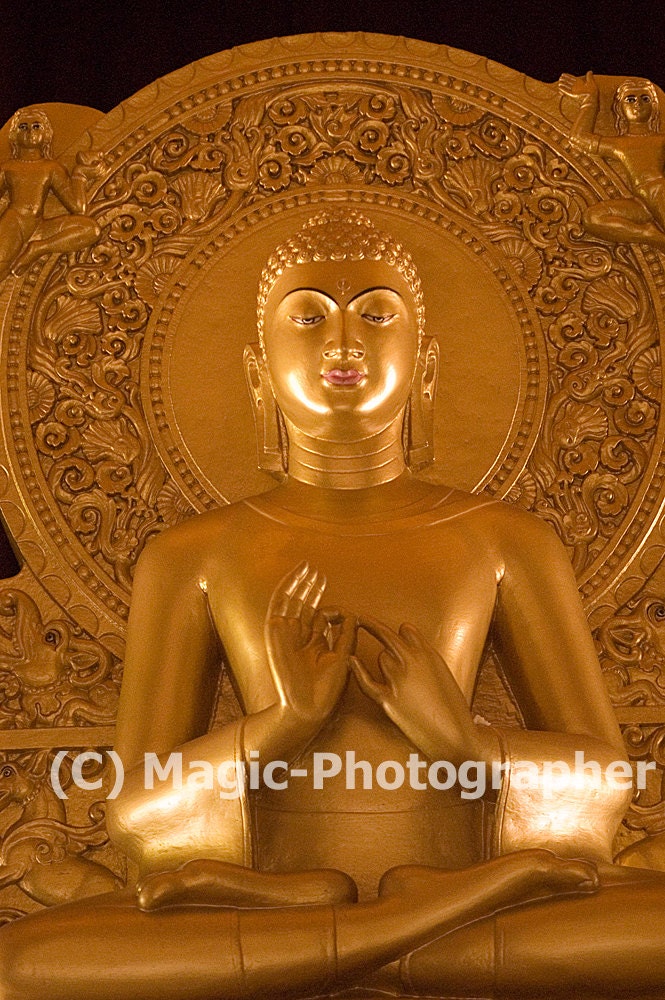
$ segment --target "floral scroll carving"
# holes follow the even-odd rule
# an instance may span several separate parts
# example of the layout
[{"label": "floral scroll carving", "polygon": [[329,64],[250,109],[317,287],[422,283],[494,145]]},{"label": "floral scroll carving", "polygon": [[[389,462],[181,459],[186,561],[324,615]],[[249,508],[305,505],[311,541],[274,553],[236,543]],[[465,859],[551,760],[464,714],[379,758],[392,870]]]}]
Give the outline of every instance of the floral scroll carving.
[{"label": "floral scroll carving", "polygon": [[474,228],[529,290],[546,334],[550,365],[550,399],[538,446],[509,497],[551,522],[568,547],[579,577],[587,575],[634,502],[653,452],[660,402],[660,360],[653,306],[632,250],[587,239],[579,219],[589,199],[588,185],[569,160],[498,112],[477,103],[411,86],[336,86],[335,90],[294,84],[273,98],[260,94],[226,98],[186,114],[103,179],[101,165],[90,212],[103,233],[97,245],[82,255],[74,268],[52,270],[33,328],[29,381],[31,415],[40,464],[61,513],[100,568],[126,593],[135,559],[150,535],[192,513],[192,506],[162,465],[150,441],[138,392],[141,343],[152,308],[188,253],[235,212],[259,207],[277,193],[337,189],[404,191]]}]

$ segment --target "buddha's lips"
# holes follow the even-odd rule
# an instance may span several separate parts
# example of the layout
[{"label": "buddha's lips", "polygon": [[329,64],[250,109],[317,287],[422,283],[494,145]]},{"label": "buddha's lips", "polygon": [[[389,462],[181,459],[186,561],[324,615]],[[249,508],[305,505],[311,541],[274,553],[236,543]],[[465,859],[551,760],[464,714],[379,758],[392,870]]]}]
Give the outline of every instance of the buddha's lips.
[{"label": "buddha's lips", "polygon": [[333,385],[347,386],[357,385],[364,377],[364,373],[354,369],[333,369],[322,374],[325,381]]}]

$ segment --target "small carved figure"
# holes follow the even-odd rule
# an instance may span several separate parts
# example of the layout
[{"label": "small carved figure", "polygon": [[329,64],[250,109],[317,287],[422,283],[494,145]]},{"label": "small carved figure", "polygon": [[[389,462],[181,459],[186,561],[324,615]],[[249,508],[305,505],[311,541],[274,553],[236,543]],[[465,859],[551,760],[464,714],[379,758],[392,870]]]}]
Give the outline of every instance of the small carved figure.
[{"label": "small carved figure", "polygon": [[623,167],[634,197],[607,200],[586,209],[583,214],[583,223],[588,232],[611,242],[637,242],[665,248],[665,136],[660,128],[658,92],[651,82],[640,78],[628,78],[616,89],[613,105],[617,134],[613,136],[599,135],[594,131],[599,109],[599,90],[593,74],[590,70],[583,79],[565,73],[559,80],[560,92],[580,101],[580,110],[571,130],[570,141],[576,147],[605,158],[619,161]]},{"label": "small carved figure", "polygon": [[[53,130],[48,116],[39,109],[24,108],[17,111],[11,121],[9,135],[11,158],[0,166],[0,195],[5,195],[6,206],[0,218],[0,282],[11,272],[21,274],[40,256],[47,253],[75,251],[94,244],[100,235],[100,229],[92,219],[85,217],[86,203],[83,177],[70,174],[52,155]],[[55,195],[71,215],[44,218],[44,209],[49,193]]]}]

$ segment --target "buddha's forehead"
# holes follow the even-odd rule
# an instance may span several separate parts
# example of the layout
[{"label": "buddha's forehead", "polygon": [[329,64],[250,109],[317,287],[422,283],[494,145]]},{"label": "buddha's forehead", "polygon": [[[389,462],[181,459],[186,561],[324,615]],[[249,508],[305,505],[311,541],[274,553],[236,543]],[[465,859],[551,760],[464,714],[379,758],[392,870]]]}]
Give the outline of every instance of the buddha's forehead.
[{"label": "buddha's forehead", "polygon": [[377,288],[388,288],[398,293],[408,305],[416,307],[410,287],[396,267],[383,260],[350,260],[332,261],[328,260],[297,264],[285,269],[270,290],[267,306],[274,309],[289,294],[301,289],[313,290],[323,293],[343,307],[365,291]]}]

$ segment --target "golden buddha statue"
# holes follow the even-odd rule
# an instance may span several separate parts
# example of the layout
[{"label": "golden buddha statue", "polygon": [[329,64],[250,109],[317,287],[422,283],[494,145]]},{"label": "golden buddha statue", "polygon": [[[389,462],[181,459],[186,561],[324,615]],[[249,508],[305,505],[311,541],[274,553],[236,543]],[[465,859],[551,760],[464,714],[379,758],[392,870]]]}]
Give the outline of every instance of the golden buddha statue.
[{"label": "golden buddha statue", "polygon": [[[564,763],[580,752],[604,767],[624,753],[567,556],[551,529],[531,515],[497,501],[420,481],[412,472],[431,452],[431,410],[439,362],[436,344],[425,336],[423,297],[417,273],[406,249],[360,214],[336,210],[319,215],[273,253],[263,272],[259,296],[259,344],[247,348],[245,358],[263,465],[283,476],[275,490],[192,518],[152,540],[141,557],[135,579],[116,745],[127,769],[124,791],[109,807],[110,835],[140,866],[139,886],[28,916],[0,930],[0,995],[6,1000],[35,997],[36,981],[50,1000],[109,1000],[322,995],[357,985],[403,996],[665,996],[665,876],[611,865],[611,841],[630,796],[627,788],[571,780],[555,794],[537,782],[522,795],[516,776],[520,761]],[[483,651],[490,634],[525,716],[527,730],[497,728],[473,717],[469,707]],[[420,762],[508,769],[495,803],[421,777]],[[243,710],[241,719],[207,732],[223,653]],[[408,784],[370,782],[384,764],[406,766],[416,758],[416,774]],[[182,765],[201,775],[211,767],[220,782],[170,781],[175,752]],[[354,781],[333,769],[308,784],[312,768],[351,758]],[[258,762],[271,764],[271,779],[252,787],[252,769]]]}]

